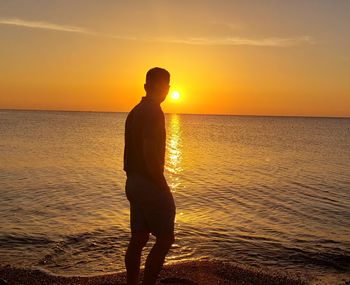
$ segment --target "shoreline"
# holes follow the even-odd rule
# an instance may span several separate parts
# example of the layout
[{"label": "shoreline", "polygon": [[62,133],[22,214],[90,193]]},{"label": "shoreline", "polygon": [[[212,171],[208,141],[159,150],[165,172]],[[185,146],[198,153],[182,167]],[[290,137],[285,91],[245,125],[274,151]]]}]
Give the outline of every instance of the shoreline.
[{"label": "shoreline", "polygon": [[[197,260],[195,261],[186,261],[164,265],[156,284],[183,284],[192,285],[196,284],[200,285],[219,284],[245,285],[249,284],[266,285],[288,285],[329,284],[310,276],[292,273],[288,271],[281,271],[271,270],[267,268],[258,268],[234,263],[212,260]],[[126,284],[126,272],[113,273],[88,277],[83,277],[77,276],[71,277],[54,275],[38,269],[26,269],[16,268],[8,265],[6,266],[0,266],[0,284],[34,284],[53,284],[74,285],[78,284],[85,285],[91,285]],[[343,279],[343,283],[336,284],[350,284],[350,278],[347,282]],[[1,282],[2,280],[8,283]]]}]

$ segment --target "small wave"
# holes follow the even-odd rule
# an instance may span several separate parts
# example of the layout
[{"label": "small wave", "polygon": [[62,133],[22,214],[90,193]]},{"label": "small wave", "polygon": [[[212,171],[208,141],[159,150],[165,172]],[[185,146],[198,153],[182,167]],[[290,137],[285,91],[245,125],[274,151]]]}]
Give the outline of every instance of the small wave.
[{"label": "small wave", "polygon": [[342,253],[338,253],[327,251],[327,249],[319,249],[319,251],[312,251],[304,249],[298,248],[291,248],[282,246],[288,256],[289,260],[296,262],[294,263],[301,262],[304,264],[310,264],[318,266],[322,268],[329,269],[333,269],[337,271],[344,272],[350,272],[350,255],[346,252]]},{"label": "small wave", "polygon": [[35,235],[15,234],[3,234],[1,235],[0,236],[0,244],[2,248],[11,247],[18,245],[38,245],[54,243],[55,241],[49,238],[42,235]]}]

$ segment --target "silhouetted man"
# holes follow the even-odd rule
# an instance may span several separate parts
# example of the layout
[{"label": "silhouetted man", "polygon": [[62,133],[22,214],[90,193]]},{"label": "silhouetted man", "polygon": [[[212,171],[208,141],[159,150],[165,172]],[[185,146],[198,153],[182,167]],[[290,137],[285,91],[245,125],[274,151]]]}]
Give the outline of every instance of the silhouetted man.
[{"label": "silhouetted man", "polygon": [[160,106],[167,96],[169,89],[170,73],[164,69],[156,67],[147,71],[145,87],[146,96],[142,98],[141,102],[134,107],[126,118],[125,131],[124,168],[127,175],[125,192],[130,204],[130,216],[131,238],[125,257],[125,263],[127,271],[127,285],[138,284],[139,277],[141,253],[149,238],[150,232],[156,237],[156,241],[147,258],[145,265],[143,284],[147,285],[154,284],[163,265],[165,257],[174,241],[174,222],[176,207],[171,192],[164,176],[165,144],[166,136],[164,114]]}]

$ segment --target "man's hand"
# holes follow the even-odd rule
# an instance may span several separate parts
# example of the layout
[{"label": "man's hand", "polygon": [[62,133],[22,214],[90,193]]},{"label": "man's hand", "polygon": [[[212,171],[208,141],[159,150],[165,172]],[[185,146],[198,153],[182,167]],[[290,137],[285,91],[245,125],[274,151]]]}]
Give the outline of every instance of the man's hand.
[{"label": "man's hand", "polygon": [[164,176],[163,177],[161,184],[161,187],[160,187],[163,191],[167,191],[169,192],[171,191],[170,188],[167,183]]}]

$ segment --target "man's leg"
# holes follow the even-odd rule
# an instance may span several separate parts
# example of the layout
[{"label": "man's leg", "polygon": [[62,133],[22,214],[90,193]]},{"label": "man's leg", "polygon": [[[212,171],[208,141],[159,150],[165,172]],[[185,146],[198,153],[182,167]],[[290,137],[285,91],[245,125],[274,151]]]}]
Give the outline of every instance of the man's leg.
[{"label": "man's leg", "polygon": [[142,249],[146,244],[149,238],[149,233],[142,231],[133,231],[130,240],[126,253],[125,258],[125,264],[127,272],[127,285],[137,285],[139,281],[140,262]]},{"label": "man's leg", "polygon": [[146,260],[143,281],[142,285],[151,285],[155,284],[158,275],[163,265],[165,257],[174,241],[174,235],[164,235],[156,237],[156,241],[149,254]]}]

